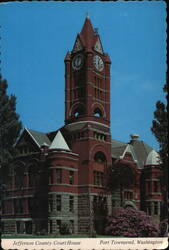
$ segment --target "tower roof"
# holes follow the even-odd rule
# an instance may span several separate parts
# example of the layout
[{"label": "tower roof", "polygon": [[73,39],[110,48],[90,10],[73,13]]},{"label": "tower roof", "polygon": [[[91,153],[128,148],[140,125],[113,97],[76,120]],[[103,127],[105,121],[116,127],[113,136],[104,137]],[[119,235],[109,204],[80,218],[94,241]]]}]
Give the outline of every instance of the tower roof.
[{"label": "tower roof", "polygon": [[97,39],[99,36],[94,30],[91,22],[89,16],[87,16],[85,20],[84,24],[80,33],[80,37],[83,43],[83,44],[86,48],[88,50],[92,49],[92,48],[95,44]]},{"label": "tower roof", "polygon": [[58,131],[55,137],[54,138],[54,139],[51,144],[49,149],[56,149],[70,151],[70,149],[65,140],[60,131]]},{"label": "tower roof", "polygon": [[154,150],[152,150],[148,155],[147,159],[146,160],[145,166],[150,165],[159,165],[161,163],[159,154]]}]

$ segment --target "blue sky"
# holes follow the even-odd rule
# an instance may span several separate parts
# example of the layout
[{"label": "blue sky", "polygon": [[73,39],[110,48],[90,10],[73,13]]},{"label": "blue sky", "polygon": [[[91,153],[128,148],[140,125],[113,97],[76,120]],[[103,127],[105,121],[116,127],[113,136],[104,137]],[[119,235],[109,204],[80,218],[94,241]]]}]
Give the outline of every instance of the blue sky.
[{"label": "blue sky", "polygon": [[152,122],[156,101],[160,100],[164,101],[164,94],[162,89],[165,82],[166,70],[166,9],[165,2],[161,1],[132,1],[126,2],[122,1],[112,2],[58,2],[50,1],[38,2],[19,2],[5,3],[0,5],[1,42],[2,77],[8,80],[9,86],[8,93],[14,93],[17,98],[17,110],[24,125],[29,128],[44,132],[55,130],[64,125],[64,58],[67,51],[72,49],[76,36],[81,30],[83,24],[88,11],[93,27],[99,28],[99,32],[103,46],[104,51],[108,53],[112,61],[111,70],[111,126],[112,138],[126,142],[130,140],[129,135],[133,133],[139,134],[141,139],[158,150],[158,145],[150,129]]}]

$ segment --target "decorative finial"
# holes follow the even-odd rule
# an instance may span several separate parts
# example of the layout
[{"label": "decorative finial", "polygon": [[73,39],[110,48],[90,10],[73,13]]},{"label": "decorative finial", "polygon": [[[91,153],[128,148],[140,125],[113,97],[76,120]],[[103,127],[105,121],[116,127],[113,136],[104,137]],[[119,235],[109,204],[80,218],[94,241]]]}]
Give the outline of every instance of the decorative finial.
[{"label": "decorative finial", "polygon": [[86,19],[87,17],[89,20],[90,16],[89,18],[89,13],[87,11],[86,15]]}]

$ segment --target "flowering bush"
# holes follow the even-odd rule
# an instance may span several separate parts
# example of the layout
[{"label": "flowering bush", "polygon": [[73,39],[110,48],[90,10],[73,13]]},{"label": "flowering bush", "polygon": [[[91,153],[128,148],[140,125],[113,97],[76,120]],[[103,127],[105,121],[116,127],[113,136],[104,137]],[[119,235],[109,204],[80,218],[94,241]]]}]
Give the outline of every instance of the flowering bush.
[{"label": "flowering bush", "polygon": [[159,230],[157,225],[152,222],[151,217],[146,214],[145,212],[141,211],[139,211],[129,208],[126,209],[120,208],[116,215],[108,217],[105,229],[105,234],[108,235],[118,236],[131,237],[155,237],[159,235]]}]

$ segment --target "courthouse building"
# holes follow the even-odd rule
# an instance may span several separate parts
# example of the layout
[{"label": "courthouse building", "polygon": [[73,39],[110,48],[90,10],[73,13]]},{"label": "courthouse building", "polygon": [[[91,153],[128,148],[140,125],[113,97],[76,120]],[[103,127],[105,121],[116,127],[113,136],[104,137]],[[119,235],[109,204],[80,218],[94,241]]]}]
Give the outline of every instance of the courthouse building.
[{"label": "courthouse building", "polygon": [[[62,232],[64,225],[69,225],[69,230],[74,234],[84,234],[90,231],[91,224],[96,231],[99,223],[99,217],[95,217],[93,206],[102,200],[107,209],[109,215],[113,210],[121,206],[142,210],[151,215],[155,221],[159,221],[161,204],[163,199],[160,184],[161,171],[159,165],[159,157],[156,151],[140,139],[138,135],[132,134],[128,143],[112,140],[110,128],[110,71],[111,61],[108,54],[104,51],[98,30],[93,28],[90,20],[87,16],[81,31],[76,38],[72,51],[67,53],[64,60],[65,64],[65,124],[55,131],[44,133],[25,128],[15,146],[20,153],[11,164],[9,181],[3,193],[3,209],[2,224],[4,233],[23,234],[47,233],[56,235]],[[122,174],[127,168],[134,178],[132,185],[123,186],[122,195],[123,201],[118,187],[111,192],[106,188],[107,171],[117,165]]]}]

